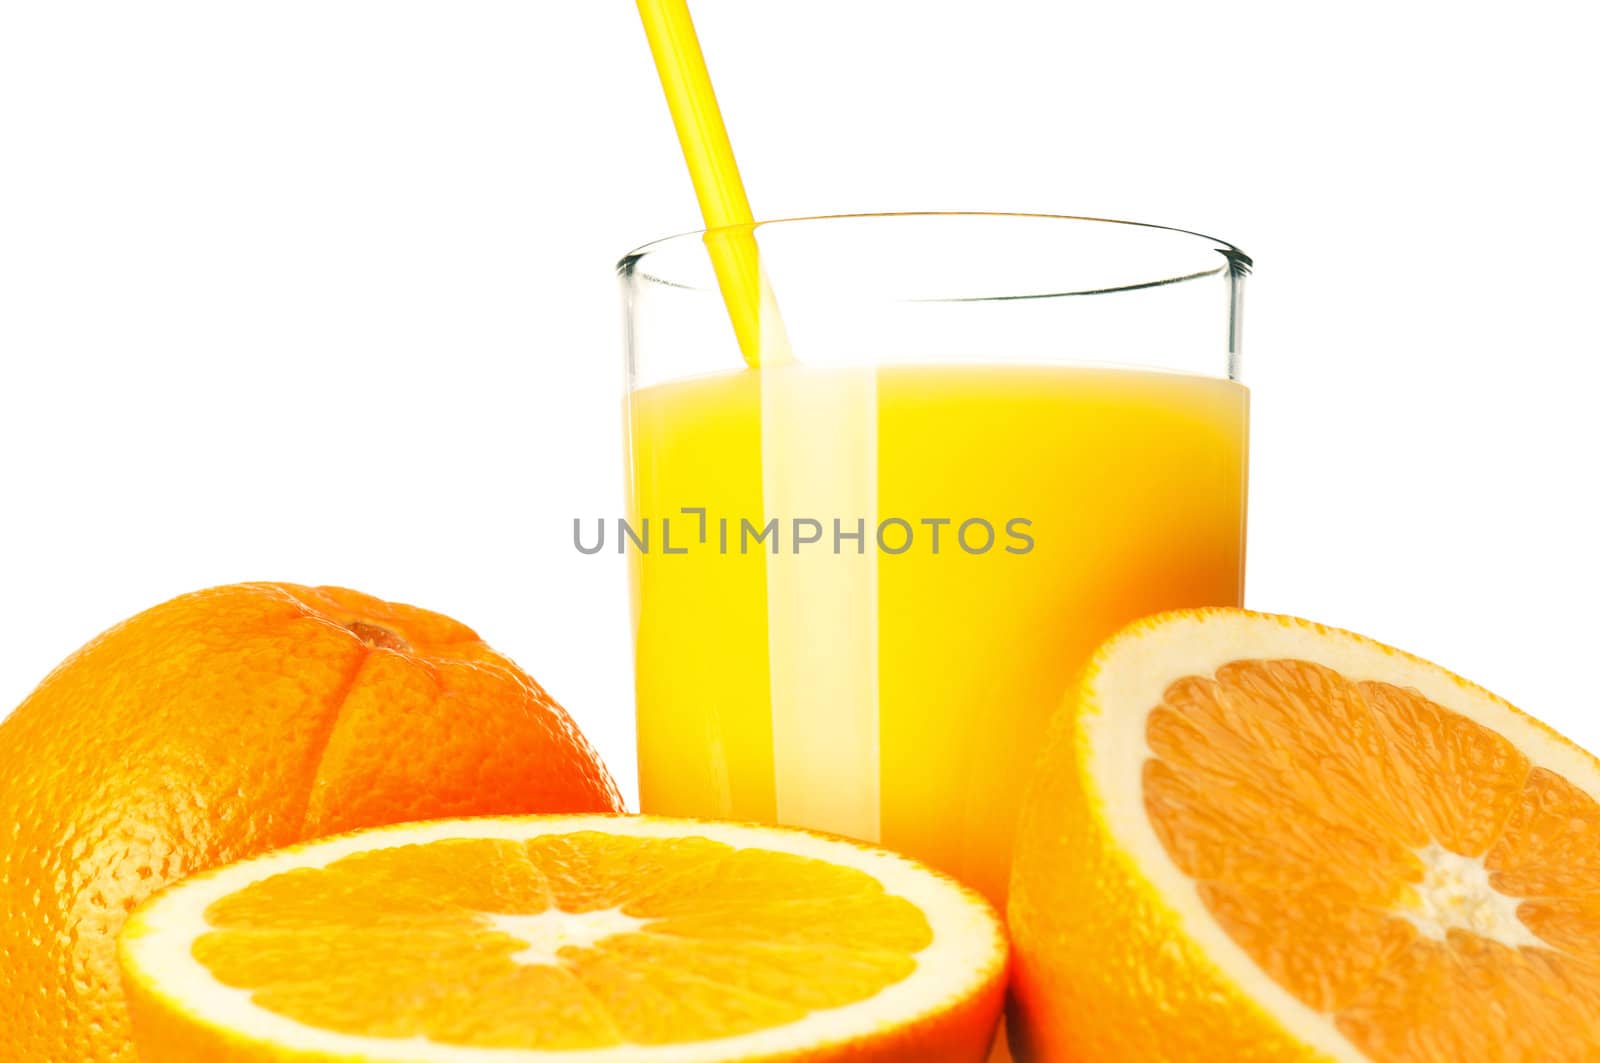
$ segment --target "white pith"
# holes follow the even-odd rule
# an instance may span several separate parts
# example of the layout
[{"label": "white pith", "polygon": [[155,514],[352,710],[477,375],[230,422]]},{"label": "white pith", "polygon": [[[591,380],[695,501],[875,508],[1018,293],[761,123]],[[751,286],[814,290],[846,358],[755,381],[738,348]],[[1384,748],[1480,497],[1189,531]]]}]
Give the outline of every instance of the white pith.
[{"label": "white pith", "polygon": [[[134,914],[119,942],[125,967],[177,1010],[211,1027],[231,1031],[242,1040],[271,1044],[303,1053],[389,1063],[717,1063],[838,1044],[937,1013],[968,997],[1004,963],[1005,937],[997,918],[970,890],[894,854],[818,835],[733,824],[615,816],[552,816],[431,822],[377,830],[287,849],[189,879]],[[924,913],[933,931],[933,942],[914,956],[915,971],[865,1001],[812,1013],[790,1024],[728,1038],[676,1045],[626,1045],[588,1050],[556,1051],[460,1047],[416,1038],[401,1040],[348,1035],[310,1027],[254,1005],[249,992],[219,984],[192,955],[192,941],[211,929],[203,914],[213,902],[255,881],[298,868],[323,866],[357,852],[460,838],[522,839],[582,831],[644,837],[701,837],[733,846],[791,853],[849,866],[878,879],[887,893],[905,898]],[[552,939],[502,927],[534,948],[547,948]],[[539,926],[524,916],[520,930],[561,932],[554,921]],[[566,925],[591,934],[606,928],[597,921]]]},{"label": "white pith", "polygon": [[1482,856],[1470,857],[1449,851],[1436,844],[1431,844],[1416,852],[1424,868],[1423,880],[1412,887],[1414,905],[1394,910],[1394,915],[1412,924],[1425,937],[1438,941],[1445,940],[1450,929],[1461,929],[1509,947],[1549,946],[1529,930],[1517,914],[1518,900],[1494,889]]},{"label": "white pith", "polygon": [[[1491,695],[1422,660],[1336,630],[1279,618],[1222,611],[1196,613],[1134,628],[1100,651],[1086,675],[1087,704],[1080,721],[1087,772],[1108,832],[1171,908],[1180,931],[1202,949],[1228,979],[1312,1048],[1336,1060],[1358,1062],[1368,1058],[1340,1033],[1329,1016],[1306,1006],[1264,972],[1227,934],[1205,906],[1196,886],[1167,853],[1145,813],[1142,767],[1154,755],[1146,739],[1146,718],[1173,682],[1186,676],[1211,676],[1222,664],[1241,659],[1299,659],[1317,662],[1353,681],[1377,681],[1415,690],[1435,703],[1500,733],[1536,765],[1554,771],[1590,794],[1600,794],[1600,770],[1583,751],[1558,741],[1532,720],[1513,711]],[[1436,861],[1431,925],[1440,926],[1444,918],[1465,918],[1460,910],[1446,917],[1441,903],[1461,887],[1489,908],[1478,907],[1478,918],[1491,922],[1517,944],[1540,944],[1515,917],[1515,900],[1480,895],[1467,868],[1454,862]]]},{"label": "white pith", "polygon": [[561,962],[560,951],[565,948],[589,948],[613,936],[638,932],[648,927],[652,920],[631,917],[617,907],[578,913],[552,908],[533,914],[482,913],[487,926],[521,941],[525,947],[510,956],[512,962],[525,965],[557,965]]}]

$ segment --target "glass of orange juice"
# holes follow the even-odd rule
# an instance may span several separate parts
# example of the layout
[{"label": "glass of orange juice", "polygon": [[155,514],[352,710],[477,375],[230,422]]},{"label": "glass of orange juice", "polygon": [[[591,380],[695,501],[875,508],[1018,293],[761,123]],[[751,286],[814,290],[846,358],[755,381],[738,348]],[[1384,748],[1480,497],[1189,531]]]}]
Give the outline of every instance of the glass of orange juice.
[{"label": "glass of orange juice", "polygon": [[[657,241],[619,263],[627,310],[629,510],[600,545],[631,557],[641,811],[798,825],[865,839],[908,853],[974,886],[1003,908],[1018,798],[1048,720],[1093,646],[1129,620],[1167,608],[1240,604],[1244,566],[1248,392],[1239,382],[1241,290],[1250,259],[1228,243],[1158,226],[1062,217],[986,214],[897,214],[792,220]],[[767,287],[758,365],[742,355],[707,252],[708,240],[754,237]]]}]

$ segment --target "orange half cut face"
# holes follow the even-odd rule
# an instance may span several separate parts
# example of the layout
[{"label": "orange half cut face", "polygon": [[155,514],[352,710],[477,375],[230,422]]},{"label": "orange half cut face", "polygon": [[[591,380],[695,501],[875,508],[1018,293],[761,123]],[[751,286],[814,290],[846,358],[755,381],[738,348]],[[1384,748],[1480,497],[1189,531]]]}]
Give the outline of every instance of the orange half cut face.
[{"label": "orange half cut face", "polygon": [[[1488,693],[1428,663],[1354,635],[1285,618],[1221,610],[1168,615],[1135,625],[1104,648],[1091,665],[1054,752],[1062,774],[1042,781],[1030,799],[1014,881],[1013,923],[1019,954],[1017,997],[1031,1037],[1046,1051],[1184,1051],[1194,1037],[1257,1058],[1413,1061],[1600,1058],[1600,803],[1600,769],[1587,753]],[[1067,836],[1082,849],[1095,892],[1046,869]],[[1059,943],[1092,922],[1118,957],[1092,971],[1087,953]],[[1147,1019],[1113,1028],[1144,996],[1174,1008],[1172,1027]]]},{"label": "orange half cut face", "polygon": [[290,849],[186,881],[134,915],[122,937],[121,953],[142,1059],[569,1060],[573,1063],[795,1059],[910,1060],[917,1045],[950,1044],[977,1063],[998,1017],[1007,948],[997,918],[975,894],[900,857],[845,841],[795,831],[639,817],[579,816],[446,821],[370,831]]}]

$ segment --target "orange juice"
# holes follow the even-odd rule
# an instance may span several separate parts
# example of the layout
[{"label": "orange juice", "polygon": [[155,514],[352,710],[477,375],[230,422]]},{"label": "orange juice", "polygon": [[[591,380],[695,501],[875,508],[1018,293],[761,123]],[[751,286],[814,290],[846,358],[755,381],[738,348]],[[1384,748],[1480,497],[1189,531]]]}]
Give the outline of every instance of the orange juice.
[{"label": "orange juice", "polygon": [[786,823],[859,836],[910,854],[963,879],[1003,906],[1018,795],[1050,715],[1090,650],[1125,621],[1171,607],[1240,604],[1243,572],[1248,394],[1235,382],[1172,373],[1054,366],[890,365],[871,368],[745,370],[646,387],[631,394],[628,419],[633,457],[629,532],[612,545],[632,556],[641,806],[645,812]]}]

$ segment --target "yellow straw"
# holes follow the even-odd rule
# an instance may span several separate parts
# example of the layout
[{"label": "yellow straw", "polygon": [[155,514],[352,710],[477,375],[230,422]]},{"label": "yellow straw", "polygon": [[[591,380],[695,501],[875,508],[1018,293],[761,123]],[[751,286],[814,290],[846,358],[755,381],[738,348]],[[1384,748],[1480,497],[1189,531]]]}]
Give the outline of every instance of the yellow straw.
[{"label": "yellow straw", "polygon": [[787,346],[770,289],[760,269],[757,245],[751,228],[754,219],[685,0],[638,0],[638,7],[707,229],[706,241],[720,289],[743,356],[752,367],[788,359]]}]

